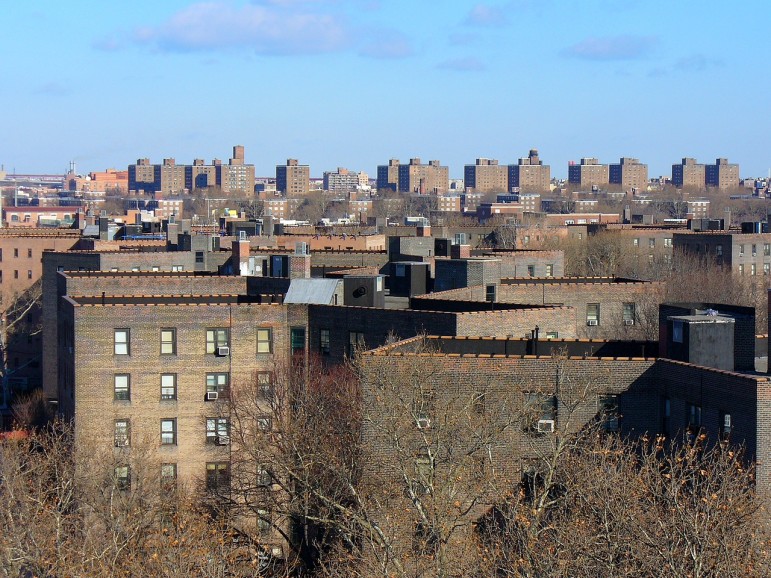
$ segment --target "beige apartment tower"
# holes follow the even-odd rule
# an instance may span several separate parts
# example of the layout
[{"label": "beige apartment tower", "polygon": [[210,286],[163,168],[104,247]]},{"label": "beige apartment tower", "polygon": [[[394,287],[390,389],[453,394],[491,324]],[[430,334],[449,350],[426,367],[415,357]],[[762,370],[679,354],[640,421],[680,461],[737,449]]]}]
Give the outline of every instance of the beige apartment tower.
[{"label": "beige apartment tower", "polygon": [[300,165],[297,159],[287,159],[286,165],[276,165],[276,190],[286,196],[304,196],[308,194],[310,190],[310,171],[308,165]]},{"label": "beige apartment tower", "polygon": [[467,191],[481,193],[499,193],[508,191],[508,167],[499,164],[497,159],[477,158],[474,165],[466,165],[464,168],[464,186]]},{"label": "beige apartment tower", "polygon": [[705,173],[705,165],[699,163],[693,158],[683,158],[680,164],[672,164],[672,184],[676,187],[680,188],[687,187],[702,189],[705,187],[706,180]]},{"label": "beige apartment tower", "polygon": [[449,169],[445,166],[441,166],[439,160],[430,160],[428,164],[422,164],[420,158],[411,158],[408,165],[399,165],[398,170],[398,191],[405,192],[423,194],[445,194],[449,187]]},{"label": "beige apartment tower", "polygon": [[705,182],[706,186],[721,189],[727,189],[739,187],[739,165],[730,163],[724,158],[717,158],[715,164],[709,164],[705,166]]},{"label": "beige apartment tower", "polygon": [[550,165],[544,165],[539,156],[537,149],[530,149],[528,157],[518,159],[518,164],[508,166],[508,192],[517,191],[517,192],[530,193],[535,192],[540,193],[549,191],[551,179],[550,174]]},{"label": "beige apartment tower", "polygon": [[609,169],[608,165],[600,164],[597,158],[587,157],[580,160],[580,164],[575,164],[572,160],[569,165],[568,176],[569,183],[573,188],[584,189],[592,187],[601,187],[609,184]]},{"label": "beige apartment tower", "polygon": [[641,164],[637,158],[621,157],[619,163],[609,165],[609,184],[619,185],[625,190],[643,190],[647,188],[648,180],[648,168],[646,164]]}]

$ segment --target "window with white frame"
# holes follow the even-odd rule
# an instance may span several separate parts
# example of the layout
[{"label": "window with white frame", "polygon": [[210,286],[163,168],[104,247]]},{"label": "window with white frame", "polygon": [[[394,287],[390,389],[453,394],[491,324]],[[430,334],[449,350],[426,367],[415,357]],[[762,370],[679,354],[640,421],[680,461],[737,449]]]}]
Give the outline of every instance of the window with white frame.
[{"label": "window with white frame", "polygon": [[176,329],[172,328],[162,328],[160,334],[160,353],[163,355],[176,355],[177,351],[176,336]]},{"label": "window with white frame", "polygon": [[114,401],[130,401],[130,374],[114,374]]},{"label": "window with white frame", "polygon": [[177,420],[174,418],[161,419],[161,445],[177,445]]},{"label": "window with white frame", "polygon": [[257,354],[268,354],[272,353],[273,346],[272,341],[272,329],[265,327],[257,327]]},{"label": "window with white frame", "polygon": [[161,374],[161,400],[175,400],[177,397],[177,374]]},{"label": "window with white frame", "polygon": [[114,425],[114,443],[115,447],[125,447],[130,445],[130,420],[125,418],[121,419],[115,420]]},{"label": "window with white frame", "polygon": [[114,355],[130,355],[130,330],[126,328],[114,329]]}]

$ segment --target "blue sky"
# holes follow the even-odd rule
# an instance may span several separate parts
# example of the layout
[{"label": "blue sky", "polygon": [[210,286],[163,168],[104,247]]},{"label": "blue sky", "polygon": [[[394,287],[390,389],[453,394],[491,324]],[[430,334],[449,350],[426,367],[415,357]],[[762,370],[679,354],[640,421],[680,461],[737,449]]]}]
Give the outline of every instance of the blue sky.
[{"label": "blue sky", "polygon": [[2,131],[0,161],[8,172],[64,172],[72,159],[83,172],[125,167],[142,156],[157,162],[168,156],[189,164],[195,157],[228,159],[234,144],[245,144],[247,162],[255,164],[258,175],[273,175],[275,165],[292,156],[310,165],[313,177],[339,166],[371,173],[390,158],[440,159],[454,177],[462,177],[463,166],[481,156],[511,163],[535,146],[555,176],[566,176],[568,161],[592,155],[607,163],[629,155],[649,164],[649,175],[670,174],[671,164],[688,155],[707,163],[722,155],[741,165],[741,176],[766,175],[771,165],[768,142],[771,122],[768,64],[771,49],[766,32],[771,8],[766,0],[746,0],[734,3],[701,0],[514,0],[486,3],[456,0],[251,0],[84,2],[0,0],[0,15],[4,23],[0,41]]}]

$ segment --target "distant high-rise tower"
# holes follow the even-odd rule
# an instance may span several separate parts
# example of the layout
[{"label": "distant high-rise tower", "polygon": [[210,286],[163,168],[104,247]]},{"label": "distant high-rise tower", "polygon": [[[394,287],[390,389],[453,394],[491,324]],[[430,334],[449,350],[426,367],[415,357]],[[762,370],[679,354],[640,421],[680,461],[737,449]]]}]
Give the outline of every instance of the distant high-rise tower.
[{"label": "distant high-rise tower", "polygon": [[702,189],[705,187],[705,165],[697,163],[694,158],[683,158],[680,164],[672,164],[672,172],[671,176],[673,185],[678,188],[687,187]]},{"label": "distant high-rise tower", "polygon": [[646,164],[641,164],[637,158],[622,157],[618,163],[609,165],[609,183],[619,185],[626,190],[643,190],[647,188],[648,182],[648,168]]},{"label": "distant high-rise tower", "polygon": [[508,167],[504,165],[499,165],[498,160],[483,158],[477,158],[474,165],[466,165],[464,168],[464,187],[467,191],[481,193],[489,193],[493,192],[500,193],[508,191]]},{"label": "distant high-rise tower", "polygon": [[707,187],[715,187],[721,189],[725,189],[734,188],[739,186],[739,164],[730,164],[726,158],[717,158],[715,164],[711,164],[705,165],[705,183]]},{"label": "distant high-rise tower", "polygon": [[300,165],[296,159],[287,159],[286,165],[276,165],[276,190],[286,196],[303,196],[308,194],[310,189],[310,171],[308,165]]},{"label": "distant high-rise tower", "polygon": [[597,158],[586,157],[581,159],[579,164],[574,164],[572,160],[568,168],[568,179],[570,184],[575,187],[582,189],[596,186],[599,187],[609,184],[609,169],[608,165],[600,164]]},{"label": "distant high-rise tower", "polygon": [[517,165],[508,165],[508,192],[515,190],[519,192],[548,192],[550,189],[550,166],[543,164],[539,157],[538,149],[530,149],[528,157],[519,159]]}]

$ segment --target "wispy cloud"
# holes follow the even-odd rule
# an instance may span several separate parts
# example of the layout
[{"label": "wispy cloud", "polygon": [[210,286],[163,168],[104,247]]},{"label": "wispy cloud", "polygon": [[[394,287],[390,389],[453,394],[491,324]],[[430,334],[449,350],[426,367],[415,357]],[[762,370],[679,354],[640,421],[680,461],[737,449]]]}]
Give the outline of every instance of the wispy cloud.
[{"label": "wispy cloud", "polygon": [[476,58],[472,57],[468,57],[464,58],[452,59],[444,61],[437,65],[437,68],[458,71],[465,72],[482,71],[486,68],[483,62]]},{"label": "wispy cloud", "polygon": [[632,60],[636,60],[647,56],[658,42],[658,38],[654,36],[619,35],[617,36],[591,37],[566,48],[562,53],[566,56],[581,59],[597,61]]},{"label": "wispy cloud", "polygon": [[56,81],[48,81],[35,87],[33,91],[36,94],[48,96],[63,96],[69,93],[68,89],[63,85]]},{"label": "wispy cloud", "polygon": [[116,34],[117,35],[106,36],[98,39],[93,42],[92,47],[98,50],[108,52],[113,52],[123,49],[124,44],[120,36]]},{"label": "wispy cloud", "polygon": [[479,35],[472,33],[453,33],[449,35],[448,40],[451,45],[458,46],[465,46],[473,43],[479,39]]},{"label": "wispy cloud", "polygon": [[377,30],[368,34],[368,40],[359,48],[359,55],[379,59],[396,59],[409,57],[414,53],[414,49],[409,38],[403,34],[395,30]]},{"label": "wispy cloud", "polygon": [[694,54],[689,56],[678,59],[674,64],[674,68],[681,72],[701,72],[710,69],[725,66],[722,60],[711,58],[703,54]]},{"label": "wispy cloud", "polygon": [[295,54],[326,52],[343,49],[348,43],[349,36],[344,17],[336,13],[322,11],[323,3],[318,1],[298,0],[265,0],[251,4],[238,5],[222,0],[196,2],[172,15],[168,20],[159,25],[141,28],[135,31],[134,40],[162,51],[179,52],[248,48],[260,54]]},{"label": "wispy cloud", "polygon": [[490,27],[501,26],[507,23],[506,12],[502,6],[491,5],[487,4],[476,4],[470,11],[466,18],[465,23],[474,26]]}]

